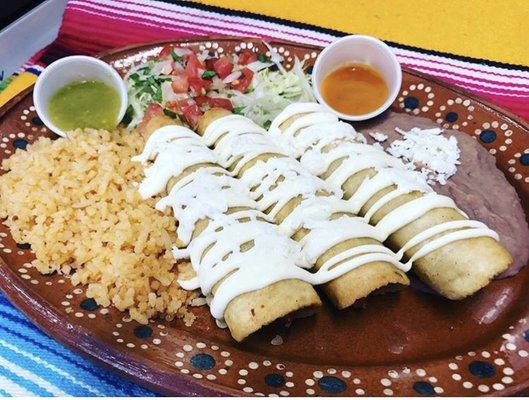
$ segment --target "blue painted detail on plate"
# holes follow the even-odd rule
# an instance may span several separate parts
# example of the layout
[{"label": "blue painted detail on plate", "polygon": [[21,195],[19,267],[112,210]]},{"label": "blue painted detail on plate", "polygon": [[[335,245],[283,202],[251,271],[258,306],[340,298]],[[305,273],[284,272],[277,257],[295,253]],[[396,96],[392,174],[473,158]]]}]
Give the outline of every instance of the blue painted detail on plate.
[{"label": "blue painted detail on plate", "polygon": [[529,166],[529,153],[525,154],[523,154],[520,158],[520,163],[525,166]]},{"label": "blue painted detail on plate", "polygon": [[92,298],[85,298],[80,304],[81,308],[82,308],[87,311],[95,311],[99,306],[96,301]]},{"label": "blue painted detail on plate", "polygon": [[192,357],[190,361],[193,366],[198,369],[203,370],[209,370],[215,367],[215,362],[214,358],[210,355],[205,353],[199,353],[192,356]]},{"label": "blue painted detail on plate", "polygon": [[31,245],[28,243],[17,243],[17,247],[22,250],[27,250],[31,248]]},{"label": "blue painted detail on plate", "polygon": [[147,325],[140,325],[136,327],[133,332],[135,336],[142,339],[150,337],[152,334],[152,328]]},{"label": "blue painted detail on plate", "polygon": [[492,130],[483,130],[479,136],[481,141],[484,143],[490,143],[494,142],[497,136],[495,132]]},{"label": "blue painted detail on plate", "polygon": [[528,342],[529,342],[529,329],[525,331],[523,335],[525,340]]},{"label": "blue painted detail on plate", "polygon": [[494,376],[496,372],[495,368],[492,364],[488,362],[478,361],[474,361],[469,364],[468,368],[471,373],[475,376],[479,378],[488,378]]},{"label": "blue painted detail on plate", "polygon": [[282,387],[285,383],[285,378],[281,375],[273,373],[269,374],[267,374],[264,379],[266,384],[269,386],[276,388]]},{"label": "blue painted detail on plate", "polygon": [[435,395],[435,391],[433,386],[430,383],[422,381],[418,381],[413,384],[413,388],[415,392],[422,395],[431,396]]},{"label": "blue painted detail on plate", "polygon": [[454,122],[457,121],[458,117],[458,114],[455,112],[448,112],[445,117],[446,121],[450,122]]},{"label": "blue painted detail on plate", "polygon": [[331,376],[324,376],[318,380],[318,384],[321,389],[326,392],[331,393],[340,393],[346,390],[347,386],[345,382],[337,377]]},{"label": "blue painted detail on plate", "polygon": [[41,119],[37,116],[36,116],[32,118],[32,123],[35,125],[40,126],[44,125]]},{"label": "blue painted detail on plate", "polygon": [[419,105],[419,100],[415,97],[406,97],[404,100],[404,107],[412,110],[418,107]]},{"label": "blue painted detail on plate", "polygon": [[20,149],[25,150],[28,144],[28,142],[24,139],[18,138],[20,139],[15,139],[13,142],[13,146],[16,148]]}]

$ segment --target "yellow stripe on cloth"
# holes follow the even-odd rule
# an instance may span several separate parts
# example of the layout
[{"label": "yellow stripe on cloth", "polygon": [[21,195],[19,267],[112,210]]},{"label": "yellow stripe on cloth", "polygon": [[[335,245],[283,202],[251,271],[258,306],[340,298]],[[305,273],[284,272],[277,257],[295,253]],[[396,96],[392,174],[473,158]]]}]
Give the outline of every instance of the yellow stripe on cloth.
[{"label": "yellow stripe on cloth", "polygon": [[480,0],[469,1],[453,0],[433,1],[383,0],[199,0],[195,2],[236,10],[244,11],[301,22],[350,33],[359,33],[372,35],[396,43],[465,56],[520,65],[529,65],[529,52],[526,41],[529,36],[529,0],[512,0],[502,1]]},{"label": "yellow stripe on cloth", "polygon": [[35,83],[37,76],[31,73],[27,72],[23,72],[16,76],[3,91],[0,92],[0,106],[1,106],[8,102],[12,98],[30,86]]}]

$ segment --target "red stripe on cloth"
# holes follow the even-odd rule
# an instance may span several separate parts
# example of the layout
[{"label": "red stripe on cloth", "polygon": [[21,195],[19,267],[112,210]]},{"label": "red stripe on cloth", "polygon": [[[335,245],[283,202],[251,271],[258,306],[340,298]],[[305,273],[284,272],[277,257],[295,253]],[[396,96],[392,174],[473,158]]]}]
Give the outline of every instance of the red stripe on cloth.
[{"label": "red stripe on cloth", "polygon": [[[465,69],[470,72],[474,72],[483,73],[483,70],[466,65],[461,62],[461,63],[452,62],[443,60],[439,60],[435,59],[435,64],[442,65],[449,67]],[[487,70],[487,74],[504,78],[520,79],[520,75],[516,75],[506,72],[502,72]],[[425,61],[425,57],[423,57],[407,54],[403,54],[397,49],[395,52],[398,57],[414,59],[420,61]]]},{"label": "red stripe on cloth", "polygon": [[529,98],[524,98],[520,99],[509,96],[494,94],[484,91],[476,90],[471,88],[464,85],[458,85],[479,95],[480,97],[490,101],[494,104],[500,105],[504,108],[528,120],[529,120]]},{"label": "red stripe on cloth", "polygon": [[[117,15],[96,13],[91,11],[69,7],[64,16],[63,23],[60,30],[58,41],[63,44],[81,52],[87,50],[91,54],[112,48],[125,46],[130,44],[147,42],[157,40],[182,37],[189,37],[193,33],[200,36],[201,31],[195,32],[169,29],[162,26],[151,24],[146,21],[139,25],[137,20],[120,17]],[[90,38],[89,40],[79,39],[81,38]]]},{"label": "red stripe on cloth", "polygon": [[256,36],[257,34],[253,31],[238,28],[234,26],[224,28],[195,21],[191,22],[177,17],[164,17],[162,21],[158,21],[163,17],[151,13],[138,13],[131,11],[125,11],[119,8],[107,7],[95,7],[89,4],[76,5],[71,8],[95,15],[106,15],[113,19],[122,22],[130,22],[147,26],[156,27],[162,30],[171,31],[176,33],[184,31],[190,34],[203,36],[221,34],[240,36]]},{"label": "red stripe on cloth", "polygon": [[430,71],[439,75],[446,74],[456,77],[463,82],[469,80],[476,81],[486,86],[492,86],[501,87],[505,89],[514,89],[518,88],[520,91],[524,91],[529,94],[529,79],[519,78],[507,78],[503,76],[497,80],[492,74],[486,74],[481,71],[471,72],[456,67],[452,68],[445,68],[439,67],[437,64],[431,63],[432,64],[420,62],[424,60],[412,60],[408,57],[398,57],[400,63],[414,69],[422,69],[426,71]]},{"label": "red stripe on cloth", "polygon": [[[470,86],[476,87],[480,87],[501,92],[525,95],[529,96],[529,85],[517,85],[505,83],[500,83],[490,79],[485,79],[463,75],[456,72],[443,70],[436,68],[419,65],[411,63],[400,63],[403,65],[419,71],[424,72],[430,75],[435,76],[447,81],[463,83]],[[450,73],[449,77],[445,76]]]},{"label": "red stripe on cloth", "polygon": [[[250,22],[253,20],[246,18],[238,17],[234,20],[235,17],[227,18],[221,15],[208,14],[207,12],[191,9],[186,9],[174,5],[166,4],[159,2],[147,2],[128,0],[121,0],[118,4],[106,6],[110,7],[114,7],[124,10],[128,9],[122,3],[143,7],[148,6],[153,12],[149,14],[160,15],[153,11],[158,11],[165,13],[175,13],[177,7],[178,16],[180,15],[209,20],[213,22],[219,22],[227,24],[247,27],[249,32],[255,33],[256,30],[264,28],[259,23],[268,25],[264,29],[278,34],[278,36],[286,34],[308,40],[322,42],[323,45],[332,42],[329,40],[325,40],[320,37],[292,31],[285,29],[278,29],[273,27],[272,24],[261,21]],[[97,0],[82,0],[86,3],[91,3],[101,5]]]}]

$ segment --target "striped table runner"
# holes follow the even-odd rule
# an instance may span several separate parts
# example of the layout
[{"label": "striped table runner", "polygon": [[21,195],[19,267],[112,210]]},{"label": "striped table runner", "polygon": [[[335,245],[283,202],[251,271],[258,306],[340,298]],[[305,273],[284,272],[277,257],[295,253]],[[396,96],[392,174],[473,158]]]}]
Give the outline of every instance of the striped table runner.
[{"label": "striped table runner", "polygon": [[[107,49],[162,39],[219,35],[239,35],[288,40],[294,42],[324,46],[345,33],[293,22],[180,1],[164,2],[145,0],[70,0],[67,5],[58,39],[52,44],[35,55],[24,67],[31,73],[37,75],[45,65],[62,56],[74,54],[93,54]],[[151,393],[77,356],[39,331],[0,294],[0,396],[65,395],[88,396],[149,396]],[[529,120],[529,68],[447,55],[389,43],[402,64],[474,92],[524,117]]]},{"label": "striped table runner", "polygon": [[0,291],[0,396],[81,396],[85,397],[106,396],[152,396],[152,393],[90,362],[75,354],[44,334],[36,327],[22,314],[10,304]]}]

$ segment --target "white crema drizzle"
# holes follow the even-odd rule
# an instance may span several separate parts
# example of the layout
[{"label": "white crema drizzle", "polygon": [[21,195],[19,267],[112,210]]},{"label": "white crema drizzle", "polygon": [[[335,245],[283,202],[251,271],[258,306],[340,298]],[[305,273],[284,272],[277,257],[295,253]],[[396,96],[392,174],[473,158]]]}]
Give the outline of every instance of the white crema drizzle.
[{"label": "white crema drizzle", "polygon": [[145,199],[161,193],[165,189],[168,182],[171,178],[179,175],[191,166],[202,163],[216,163],[216,157],[214,153],[204,145],[200,138],[195,133],[184,127],[176,125],[169,125],[156,130],[148,139],[143,151],[140,155],[133,157],[132,161],[141,162],[144,166],[150,161],[154,160],[151,166],[145,168],[145,179],[140,183],[139,188],[140,195]]},{"label": "white crema drizzle", "polygon": [[[424,193],[422,197],[413,200],[397,207],[381,219],[376,226],[382,241],[404,226],[435,208],[448,207],[457,210],[463,217],[468,218],[450,198],[434,193],[420,174],[406,168],[400,160],[388,154],[382,149],[364,144],[366,139],[357,133],[352,126],[347,127],[333,114],[327,112],[317,103],[298,103],[289,106],[275,118],[271,125],[269,133],[284,151],[295,157],[300,157],[300,162],[312,173],[319,176],[325,173],[333,162],[343,161],[329,176],[326,180],[335,189],[341,189],[348,178],[360,171],[370,168],[376,169],[377,174],[370,178],[366,178],[348,201],[351,203],[353,212],[358,213],[366,204],[373,195],[383,189],[395,186],[394,190],[385,195],[373,204],[363,217],[368,223],[375,213],[391,201],[401,195],[416,191]],[[480,222],[466,219],[441,224],[425,230],[409,240],[397,254],[401,259],[410,248],[420,246],[406,264],[409,269],[412,262],[439,248],[455,241],[477,237],[491,237],[498,241],[498,234]],[[296,117],[293,123],[282,131],[280,126],[292,117]],[[445,234],[427,243],[423,243],[441,233]]]},{"label": "white crema drizzle", "polygon": [[[289,279],[298,279],[311,282],[311,274],[300,267],[308,266],[299,245],[290,239],[278,234],[276,227],[270,223],[253,218],[247,222],[239,222],[237,218],[251,218],[254,213],[250,212],[239,212],[238,215],[226,215],[220,214],[208,224],[206,230],[190,243],[187,250],[198,279],[202,293],[207,296],[211,294],[214,286],[220,282],[210,304],[211,314],[218,319],[222,319],[226,308],[231,300],[245,293],[263,288],[277,282]],[[252,240],[254,244],[249,250],[243,252],[240,246]],[[178,281],[185,288],[193,289],[192,281],[186,286],[186,282]],[[182,256],[182,253],[176,252],[175,256]]]},{"label": "white crema drizzle", "polygon": [[[314,264],[323,253],[332,247],[349,239],[364,238],[381,239],[378,231],[358,217],[344,216],[331,220],[332,213],[353,213],[351,204],[341,199],[342,191],[338,189],[332,190],[330,186],[309,172],[296,160],[283,156],[283,152],[267,138],[262,130],[244,117],[227,116],[216,120],[204,131],[204,138],[210,146],[215,146],[214,150],[223,156],[239,159],[250,159],[246,154],[251,154],[253,158],[266,154],[273,154],[273,156],[256,162],[242,174],[241,181],[247,185],[260,210],[265,211],[272,220],[276,220],[280,211],[294,198],[301,197],[301,201],[279,225],[281,230],[290,236],[302,227],[311,230],[301,241],[302,247],[310,262]],[[333,258],[333,262],[327,261],[313,277],[312,283],[320,284],[336,278],[366,263],[378,261],[387,261],[400,268],[405,269],[397,260],[390,250],[379,244],[358,249],[350,249]],[[229,153],[230,146],[226,146],[227,140],[240,144],[249,133],[263,136],[257,140],[245,141],[243,145],[235,148]],[[240,169],[247,163],[241,162],[236,168]],[[245,126],[245,130],[240,128],[241,124]],[[330,195],[334,192],[340,196]]]},{"label": "white crema drizzle", "polygon": [[[167,196],[158,201],[155,208],[162,210],[171,206],[179,222],[178,233],[181,240],[188,245],[185,249],[173,249],[174,259],[190,258],[196,274],[195,278],[179,282],[183,288],[190,290],[199,288],[210,299],[211,314],[219,320],[223,318],[224,312],[230,301],[244,293],[260,289],[279,281],[296,278],[312,283],[315,277],[305,269],[308,265],[299,244],[279,232],[276,226],[266,221],[267,216],[258,210],[246,207],[256,207],[255,201],[250,198],[248,188],[240,181],[231,177],[228,171],[217,166],[199,168],[176,182]],[[154,162],[148,169],[149,174],[140,185],[144,197],[162,192],[171,177],[179,175],[189,167],[197,164],[217,162],[217,157],[194,132],[179,126],[167,126],[155,131],[148,140],[143,152],[133,160],[145,163]],[[197,221],[208,219],[207,228],[191,240]],[[228,214],[230,208],[243,209]],[[241,250],[243,244],[250,248],[245,251]],[[214,295],[212,296],[213,287],[218,284]]]},{"label": "white crema drizzle", "polygon": [[[228,171],[215,165],[203,166],[175,182],[169,194],[157,202],[156,207],[160,211],[170,206],[179,222],[178,235],[187,248],[183,249],[173,248],[174,259],[190,258],[196,277],[192,279],[179,281],[180,285],[187,290],[200,289],[209,301],[211,314],[222,324],[225,309],[232,300],[241,295],[287,279],[299,279],[314,285],[323,284],[360,265],[373,261],[387,261],[403,267],[382,245],[361,246],[338,255],[327,262],[315,274],[307,270],[326,249],[325,247],[352,237],[372,237],[375,233],[371,227],[354,218],[349,221],[351,228],[336,235],[336,230],[345,223],[343,218],[323,223],[319,221],[317,210],[326,209],[325,216],[340,210],[348,210],[349,205],[336,197],[316,197],[311,194],[318,190],[328,190],[327,184],[309,174],[287,158],[270,159],[270,173],[278,176],[284,172],[289,183],[295,176],[302,175],[305,179],[294,188],[289,190],[287,198],[301,194],[308,197],[303,210],[312,209],[313,218],[303,222],[314,228],[314,233],[306,236],[302,245],[279,232],[278,227],[266,221],[269,217],[257,209],[259,205],[252,197],[257,193],[250,193],[249,187],[256,184],[232,178]],[[144,196],[158,194],[165,189],[171,177],[180,175],[190,166],[206,163],[217,163],[218,159],[199,137],[185,128],[178,126],[172,126],[159,129],[151,135],[142,153],[133,159],[147,165],[150,161],[149,174],[140,185]],[[193,233],[199,220],[209,220],[203,232],[193,238]],[[290,224],[299,228],[302,218],[299,214]],[[262,146],[259,151],[273,149],[262,142],[256,142],[256,147]],[[303,246],[311,253],[311,263],[307,260]],[[242,209],[228,214],[230,208]],[[272,178],[265,181],[272,184]]]},{"label": "white crema drizzle", "polygon": [[250,199],[248,189],[237,180],[227,175],[225,170],[218,168],[202,168],[177,182],[168,195],[157,202],[156,208],[161,211],[170,206],[175,217],[179,222],[177,230],[178,238],[186,245],[188,245],[197,221],[213,217],[226,212],[231,207],[241,207],[256,208],[256,203]]}]

